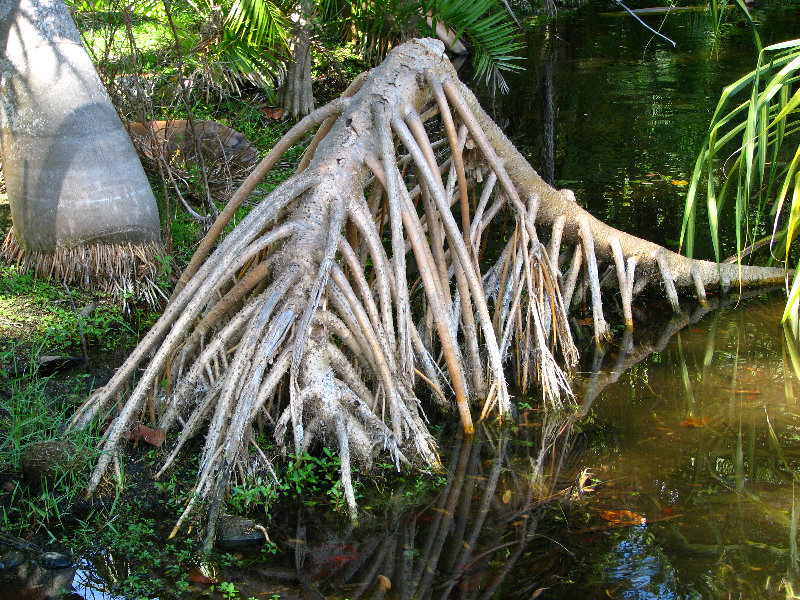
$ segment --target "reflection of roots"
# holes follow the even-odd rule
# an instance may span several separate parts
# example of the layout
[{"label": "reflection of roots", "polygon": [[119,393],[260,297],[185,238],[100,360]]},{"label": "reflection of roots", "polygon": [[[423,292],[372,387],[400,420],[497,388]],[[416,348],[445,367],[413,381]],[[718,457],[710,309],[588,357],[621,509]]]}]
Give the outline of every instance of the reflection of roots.
[{"label": "reflection of roots", "polygon": [[157,283],[161,270],[159,259],[165,256],[164,250],[158,243],[126,244],[97,243],[71,248],[57,248],[52,253],[28,252],[17,241],[11,228],[0,247],[0,258],[10,264],[14,264],[38,278],[108,294],[123,301],[143,301],[154,307],[162,305],[165,299]]},{"label": "reflection of roots", "polygon": [[[560,291],[562,274],[554,265],[564,241],[577,243],[573,265],[563,284],[571,298],[581,267],[581,247],[586,258],[586,281],[596,294],[596,323],[603,325],[598,276],[604,235],[584,212],[571,220],[554,218],[553,198],[575,213],[575,201],[543,184],[520,186],[527,166],[459,82],[437,43],[415,41],[397,48],[382,66],[357,80],[345,96],[307,116],[280,141],[233,197],[183,275],[163,315],[111,381],[87,401],[74,418],[75,427],[112,408],[141,363],[147,364],[105,435],[104,451],[88,488],[93,491],[135,420],[146,414],[166,429],[178,422],[183,430],[161,472],[169,467],[186,441],[208,425],[195,492],[185,516],[199,499],[210,498],[211,533],[230,475],[243,478],[255,468],[271,468],[251,429],[255,421],[270,422],[281,445],[288,431],[298,454],[316,442],[338,446],[343,488],[352,517],[356,515],[350,461],[370,462],[375,453],[387,450],[397,464],[409,461],[438,462],[417,394],[419,378],[444,403],[453,395],[465,432],[473,429],[470,400],[482,403],[481,418],[510,416],[511,405],[502,361],[510,357],[522,390],[537,382],[550,405],[571,392],[557,359],[571,366],[576,359]],[[284,151],[317,125],[319,129],[297,173],[279,186],[206,255],[238,206]],[[487,244],[499,245],[499,258],[491,269],[481,273],[479,259]],[[621,287],[632,293],[635,259],[631,254],[619,277]],[[500,213],[514,225],[504,236],[489,225]],[[618,231],[615,260],[635,250]],[[539,240],[538,225],[549,220],[549,252]]]}]

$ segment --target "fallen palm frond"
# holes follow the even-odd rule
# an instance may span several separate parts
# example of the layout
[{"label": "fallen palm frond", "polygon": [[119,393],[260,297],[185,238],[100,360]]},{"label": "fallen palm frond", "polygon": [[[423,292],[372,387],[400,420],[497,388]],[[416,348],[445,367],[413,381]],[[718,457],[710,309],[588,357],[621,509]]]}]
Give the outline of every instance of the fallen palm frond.
[{"label": "fallen palm frond", "polygon": [[[279,444],[301,454],[316,442],[339,450],[343,491],[353,519],[356,513],[350,463],[369,463],[376,454],[387,451],[396,464],[439,462],[422,407],[421,391],[428,387],[433,398],[458,410],[465,433],[473,432],[472,404],[481,406],[481,418],[507,419],[512,412],[504,361],[512,362],[521,389],[539,385],[548,404],[555,405],[572,395],[562,366],[572,366],[578,358],[566,320],[569,298],[590,289],[598,341],[605,333],[599,272],[603,265],[618,264],[617,281],[626,303],[649,283],[663,284],[678,311],[678,288],[695,287],[702,300],[706,286],[724,285],[739,273],[735,266],[692,261],[599,222],[577,206],[570,191],[557,191],[544,183],[481,109],[473,95],[459,82],[438,41],[418,40],[397,47],[381,66],[357,79],[343,97],[305,117],[275,146],[232,197],[183,274],[163,315],[111,380],[77,411],[70,427],[80,427],[99,416],[114,415],[103,440],[104,451],[88,486],[92,494],[135,423],[145,413],[167,430],[180,423],[180,432],[158,476],[168,470],[189,438],[206,431],[196,485],[181,522],[205,499],[210,503],[206,544],[213,542],[214,527],[229,480],[269,466],[252,430],[257,419],[269,423]],[[297,172],[271,193],[223,239],[218,239],[237,209],[284,152],[315,127],[317,131]],[[782,270],[744,270],[745,285],[783,276]],[[487,244],[497,245],[498,260],[486,271],[478,260]],[[491,223],[505,215],[513,225],[503,236]],[[566,275],[559,268],[562,254],[575,257]],[[137,385],[125,392],[135,373]]]}]

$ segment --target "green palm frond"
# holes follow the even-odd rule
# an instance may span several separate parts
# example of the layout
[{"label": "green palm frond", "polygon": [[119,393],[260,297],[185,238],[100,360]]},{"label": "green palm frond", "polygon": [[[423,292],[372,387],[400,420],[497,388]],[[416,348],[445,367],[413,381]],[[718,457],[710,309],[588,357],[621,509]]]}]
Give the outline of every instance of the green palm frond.
[{"label": "green palm frond", "polygon": [[279,7],[273,2],[269,0],[234,0],[227,12],[225,19],[226,30],[234,37],[254,47],[265,46],[272,48],[277,48],[287,46],[290,29],[290,23]]},{"label": "green palm frond", "polygon": [[[720,215],[727,199],[735,200],[734,219],[738,255],[758,234],[763,222],[772,218],[773,255],[785,261],[788,268],[792,243],[796,239],[800,225],[800,74],[800,38],[769,46],[760,51],[755,69],[724,89],[712,119],[702,150],[697,159],[687,196],[680,244],[686,243],[687,255],[692,256],[698,190],[704,175],[707,183],[706,199],[711,237],[716,259],[720,261]],[[739,142],[726,162],[726,179],[718,189],[715,180],[715,158],[737,141]],[[784,319],[800,310],[800,278],[795,277]],[[784,207],[789,202],[788,214]]]},{"label": "green palm frond", "polygon": [[476,78],[483,79],[490,85],[495,81],[504,93],[508,89],[501,72],[520,70],[519,57],[514,55],[524,46],[522,38],[514,22],[502,3],[497,0],[434,0],[429,8],[435,19],[439,19],[455,32],[471,49]]},{"label": "green palm frond", "polygon": [[343,39],[355,41],[368,58],[381,60],[395,43],[403,40],[403,36],[418,29],[428,30],[427,20],[431,19],[435,23],[440,22],[453,31],[468,47],[471,53],[476,76],[498,86],[505,91],[507,87],[501,72],[521,69],[516,54],[524,45],[518,29],[511,16],[499,0],[374,0],[370,2],[362,2],[358,0],[319,0],[320,16],[327,25],[338,26]]}]

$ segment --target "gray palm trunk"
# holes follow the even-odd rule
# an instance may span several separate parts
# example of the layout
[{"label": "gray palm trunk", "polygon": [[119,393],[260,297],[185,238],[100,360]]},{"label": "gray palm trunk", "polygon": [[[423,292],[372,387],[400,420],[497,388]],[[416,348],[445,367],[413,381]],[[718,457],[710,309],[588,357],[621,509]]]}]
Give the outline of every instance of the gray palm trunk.
[{"label": "gray palm trunk", "polygon": [[[0,145],[14,231],[7,238],[3,249],[7,257],[52,273],[54,265],[66,281],[74,271],[86,283],[98,283],[117,269],[99,269],[97,253],[114,258],[118,265],[130,265],[123,278],[135,277],[143,259],[157,252],[160,229],[156,202],[135,150],[82,43],[79,33],[63,0],[0,0],[0,37],[4,59],[0,64]],[[136,255],[135,246],[139,250],[137,258],[120,256],[130,252]],[[82,259],[70,261],[78,252]]]},{"label": "gray palm trunk", "polygon": [[311,44],[310,33],[307,22],[312,9],[312,3],[308,0],[302,0],[298,9],[299,18],[292,33],[292,57],[287,66],[286,78],[280,91],[279,104],[284,110],[284,114],[294,119],[298,119],[310,113],[314,108],[314,103],[311,72],[311,57],[310,50]]}]

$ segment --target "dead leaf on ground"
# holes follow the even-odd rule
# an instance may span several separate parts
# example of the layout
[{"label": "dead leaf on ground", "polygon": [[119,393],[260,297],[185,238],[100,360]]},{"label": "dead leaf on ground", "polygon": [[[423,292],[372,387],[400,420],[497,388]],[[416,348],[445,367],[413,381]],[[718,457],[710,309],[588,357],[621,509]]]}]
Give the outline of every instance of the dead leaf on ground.
[{"label": "dead leaf on ground", "polygon": [[166,438],[166,431],[163,429],[154,429],[139,423],[133,430],[130,435],[130,439],[133,441],[140,440],[159,448],[164,442]]},{"label": "dead leaf on ground", "polygon": [[281,107],[267,107],[262,109],[262,112],[267,118],[277,120],[281,119],[284,113],[284,109]]}]

